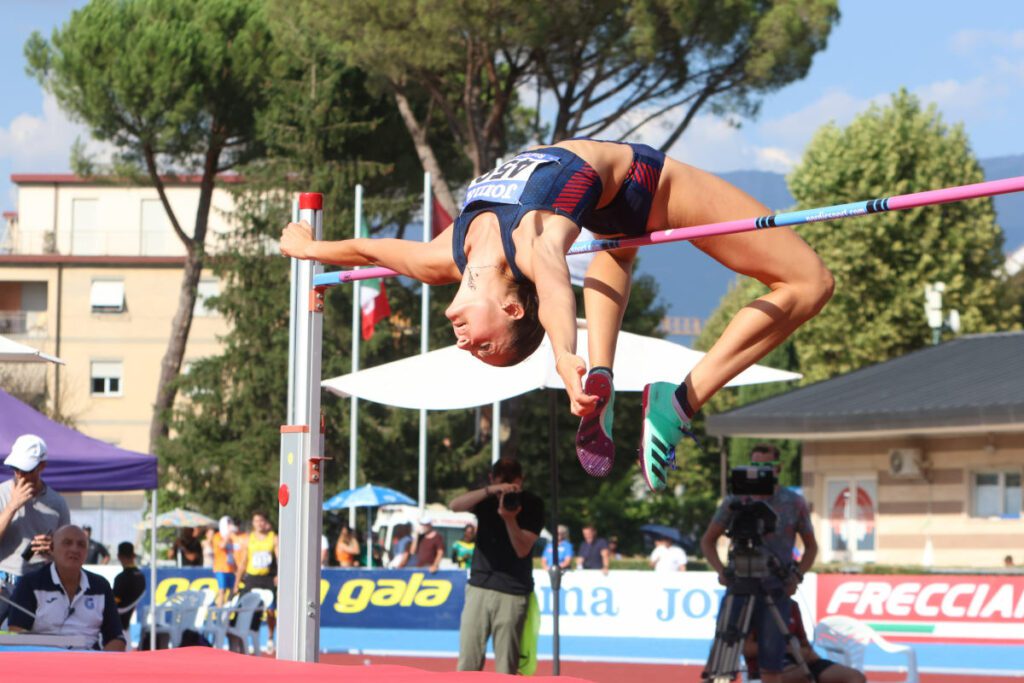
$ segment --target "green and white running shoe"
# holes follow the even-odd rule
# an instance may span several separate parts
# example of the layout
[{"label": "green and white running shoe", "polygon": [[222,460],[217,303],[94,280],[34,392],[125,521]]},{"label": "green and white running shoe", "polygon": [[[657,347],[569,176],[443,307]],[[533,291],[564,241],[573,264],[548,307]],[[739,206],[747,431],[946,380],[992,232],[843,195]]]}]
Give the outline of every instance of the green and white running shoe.
[{"label": "green and white running shoe", "polygon": [[641,446],[639,454],[639,463],[648,487],[654,492],[666,488],[668,471],[675,468],[675,450],[680,437],[688,432],[689,424],[680,418],[673,405],[673,396],[677,385],[667,382],[657,382],[645,386],[642,401],[644,419]]}]

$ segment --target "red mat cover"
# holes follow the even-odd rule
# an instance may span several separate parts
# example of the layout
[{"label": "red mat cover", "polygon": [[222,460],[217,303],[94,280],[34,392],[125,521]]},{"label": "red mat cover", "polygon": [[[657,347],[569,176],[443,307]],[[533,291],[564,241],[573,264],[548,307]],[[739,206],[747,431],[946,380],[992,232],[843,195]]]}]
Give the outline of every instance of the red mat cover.
[{"label": "red mat cover", "polygon": [[[249,656],[203,647],[190,647],[171,650],[141,651],[125,653],[73,652],[0,652],[0,681],[18,683],[224,683],[294,682],[309,683],[333,682],[356,683],[495,683],[509,680],[508,676],[483,672],[431,672],[404,666],[346,666],[279,661],[268,657]],[[583,678],[557,677],[535,677],[530,680],[566,683],[587,683]]]}]

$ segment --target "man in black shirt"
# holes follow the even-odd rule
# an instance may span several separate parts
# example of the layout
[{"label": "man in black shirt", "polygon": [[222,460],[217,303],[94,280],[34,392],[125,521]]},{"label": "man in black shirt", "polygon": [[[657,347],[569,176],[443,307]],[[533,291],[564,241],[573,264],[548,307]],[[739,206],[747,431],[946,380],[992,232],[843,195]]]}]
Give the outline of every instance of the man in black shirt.
[{"label": "man in black shirt", "polygon": [[516,674],[519,662],[521,636],[529,598],[534,589],[531,552],[543,525],[544,507],[540,498],[522,489],[522,469],[517,460],[503,458],[494,464],[487,486],[467,492],[451,501],[450,508],[455,511],[473,511],[478,521],[476,542],[460,627],[460,648],[458,671],[483,670],[488,636],[492,636],[497,673]]},{"label": "man in black shirt", "polygon": [[118,545],[117,556],[124,570],[114,578],[113,592],[121,623],[126,634],[128,631],[135,606],[146,590],[146,580],[144,574],[135,565],[135,555],[133,543],[123,542]]},{"label": "man in black shirt", "polygon": [[93,539],[91,535],[92,531],[91,526],[83,525],[81,528],[86,534],[89,546],[85,562],[87,565],[104,564],[108,564],[110,559],[109,553],[104,545]]}]

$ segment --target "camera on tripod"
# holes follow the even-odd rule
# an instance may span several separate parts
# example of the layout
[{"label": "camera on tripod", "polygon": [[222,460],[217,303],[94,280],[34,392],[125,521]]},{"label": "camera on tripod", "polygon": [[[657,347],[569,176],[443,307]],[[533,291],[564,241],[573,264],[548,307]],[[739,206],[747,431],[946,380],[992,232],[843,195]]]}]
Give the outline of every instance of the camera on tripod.
[{"label": "camera on tripod", "polygon": [[[761,578],[778,569],[776,559],[763,551],[764,535],[775,532],[778,516],[765,501],[739,500],[730,504],[732,519],[725,533],[731,540],[727,573],[728,577],[742,579]],[[733,468],[729,476],[730,492],[735,496],[773,495],[777,481],[773,466],[745,466]]]}]

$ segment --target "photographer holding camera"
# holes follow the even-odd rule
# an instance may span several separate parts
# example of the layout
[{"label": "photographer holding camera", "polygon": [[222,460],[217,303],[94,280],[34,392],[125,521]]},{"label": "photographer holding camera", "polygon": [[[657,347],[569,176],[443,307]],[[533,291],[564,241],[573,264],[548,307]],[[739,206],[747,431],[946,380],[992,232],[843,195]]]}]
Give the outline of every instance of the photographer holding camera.
[{"label": "photographer holding camera", "polygon": [[[729,495],[720,505],[701,540],[701,549],[706,559],[718,574],[720,583],[728,588],[733,579],[718,555],[717,541],[729,529],[741,504],[756,500],[763,501],[778,516],[772,530],[763,535],[763,548],[773,560],[774,570],[763,582],[763,587],[772,598],[785,623],[790,621],[791,603],[789,596],[793,595],[804,574],[813,565],[817,552],[817,546],[809,516],[808,505],[801,495],[776,484],[770,496],[745,496]],[[758,656],[764,683],[781,683],[785,660],[787,634],[781,633],[764,604],[763,598],[757,597],[751,626],[758,636]],[[777,483],[780,455],[778,449],[772,444],[758,444],[751,452],[751,464],[757,467],[772,467]],[[793,561],[795,537],[798,533],[803,541],[804,552],[798,565]]]},{"label": "photographer holding camera", "polygon": [[473,511],[478,521],[476,541],[460,626],[460,647],[458,671],[479,671],[483,669],[488,637],[493,635],[493,647],[497,673],[515,675],[519,665],[521,639],[529,598],[534,588],[531,553],[543,525],[544,505],[539,497],[522,489],[523,474],[520,462],[511,458],[502,458],[493,465],[487,486],[464,493],[449,502],[452,511]]}]

